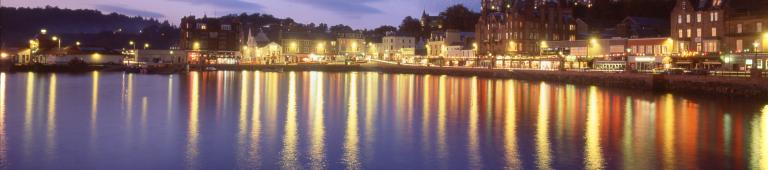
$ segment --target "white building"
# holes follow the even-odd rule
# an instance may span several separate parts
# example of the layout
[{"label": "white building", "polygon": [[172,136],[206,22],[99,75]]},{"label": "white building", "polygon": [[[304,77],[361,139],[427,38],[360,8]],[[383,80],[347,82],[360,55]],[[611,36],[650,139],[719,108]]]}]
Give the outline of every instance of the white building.
[{"label": "white building", "polygon": [[90,53],[79,53],[77,54],[69,54],[61,56],[54,56],[52,55],[46,56],[46,64],[53,65],[65,65],[77,60],[80,60],[89,65],[94,65],[117,64],[122,64],[125,56],[121,54],[112,54]]},{"label": "white building", "polygon": [[467,47],[474,38],[474,33],[466,32],[460,32],[456,30],[448,30],[444,32],[437,32],[432,34],[426,45],[427,49],[427,57],[444,57],[448,56],[448,50],[449,46],[458,46]]},{"label": "white building", "polygon": [[475,53],[474,50],[470,49],[466,49],[466,48],[460,45],[454,45],[452,46],[448,46],[446,50],[446,58],[457,59],[471,59],[475,57]]},{"label": "white building", "polygon": [[400,36],[392,34],[393,33],[388,33],[388,35],[383,37],[381,45],[379,51],[381,51],[383,55],[382,59],[387,60],[394,60],[398,58],[411,56],[415,55],[416,41],[415,37],[404,36]]},{"label": "white building", "polygon": [[278,59],[283,55],[283,48],[280,44],[270,41],[266,34],[262,30],[254,36],[249,29],[247,37],[246,44],[241,50],[241,52],[243,57],[240,63],[249,64],[264,64],[274,62]]},{"label": "white building", "polygon": [[122,64],[126,57],[126,56],[119,52],[110,50],[103,48],[68,48],[58,51],[49,53],[48,55],[40,55],[44,57],[44,64],[55,65],[65,65],[78,60],[90,65],[120,64]]},{"label": "white building", "polygon": [[187,52],[183,50],[137,50],[137,61],[141,63],[152,64],[183,64],[187,63]]}]

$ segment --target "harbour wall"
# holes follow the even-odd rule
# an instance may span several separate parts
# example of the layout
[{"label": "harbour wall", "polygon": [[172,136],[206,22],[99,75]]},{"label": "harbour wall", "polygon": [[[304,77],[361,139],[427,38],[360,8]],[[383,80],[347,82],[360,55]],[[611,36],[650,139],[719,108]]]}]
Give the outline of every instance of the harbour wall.
[{"label": "harbour wall", "polygon": [[[620,88],[653,92],[670,92],[721,97],[768,99],[768,79],[764,78],[731,77],[715,76],[671,75],[663,75],[628,73],[585,72],[563,71],[517,70],[478,68],[442,67],[407,66],[401,65],[376,64],[342,65],[307,64],[303,65],[244,65],[238,66],[230,65],[212,66],[220,70],[250,70],[273,71],[314,71],[337,72],[349,72],[353,71],[364,72],[372,72],[414,74],[448,75],[457,76],[475,76],[493,78],[511,79],[585,85],[594,85],[604,87]],[[203,66],[191,66],[192,70],[203,70]]]}]

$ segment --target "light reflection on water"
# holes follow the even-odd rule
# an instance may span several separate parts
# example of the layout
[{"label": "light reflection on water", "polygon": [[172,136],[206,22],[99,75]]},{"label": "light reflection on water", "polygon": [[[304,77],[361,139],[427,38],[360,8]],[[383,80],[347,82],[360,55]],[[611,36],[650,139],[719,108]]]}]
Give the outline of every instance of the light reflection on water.
[{"label": "light reflection on water", "polygon": [[183,75],[147,75],[93,72],[85,74],[0,73],[0,166],[5,169],[366,169],[587,169],[768,169],[768,107],[765,102],[733,101],[682,97],[670,94],[644,94],[640,92],[593,87],[471,77],[366,73],[287,72],[283,73],[255,72],[194,72]]}]

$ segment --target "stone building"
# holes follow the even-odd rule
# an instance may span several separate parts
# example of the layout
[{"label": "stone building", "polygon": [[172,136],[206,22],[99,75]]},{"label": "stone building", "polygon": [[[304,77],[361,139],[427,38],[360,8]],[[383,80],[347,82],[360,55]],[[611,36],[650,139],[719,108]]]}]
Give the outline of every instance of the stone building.
[{"label": "stone building", "polygon": [[416,39],[415,37],[399,35],[391,32],[386,35],[382,38],[382,42],[380,50],[383,52],[383,59],[387,60],[391,60],[402,57],[411,56],[415,55]]},{"label": "stone building", "polygon": [[671,13],[671,34],[678,48],[677,52],[687,56],[717,55],[723,53],[742,53],[757,50],[765,49],[766,44],[761,42],[768,22],[768,1],[762,0],[677,0],[676,5]]},{"label": "stone building", "polygon": [[345,33],[337,33],[336,38],[338,45],[337,47],[338,55],[342,55],[347,57],[360,56],[364,56],[367,43],[365,41],[364,34],[357,32],[349,32]]},{"label": "stone building", "polygon": [[479,55],[490,56],[530,56],[539,55],[540,45],[541,41],[551,41],[576,40],[577,28],[576,20],[572,15],[572,10],[565,1],[521,0],[482,0],[481,15],[476,27],[478,48]]},{"label": "stone building", "polygon": [[439,15],[435,16],[431,16],[424,10],[422,16],[420,20],[420,23],[423,29],[432,30],[441,30],[443,29],[443,25],[444,19],[443,17]]},{"label": "stone building", "polygon": [[426,44],[427,52],[427,57],[447,57],[448,47],[453,46],[458,46],[462,48],[467,48],[471,47],[474,42],[475,38],[475,34],[471,32],[461,32],[457,30],[448,30],[444,31],[436,31],[431,33],[431,35]]},{"label": "stone building", "polygon": [[190,51],[188,62],[198,64],[235,64],[240,57],[240,50],[243,44],[241,26],[240,22],[233,19],[231,20],[205,17],[201,18],[196,18],[193,16],[183,17],[180,24],[181,32],[180,49]]}]

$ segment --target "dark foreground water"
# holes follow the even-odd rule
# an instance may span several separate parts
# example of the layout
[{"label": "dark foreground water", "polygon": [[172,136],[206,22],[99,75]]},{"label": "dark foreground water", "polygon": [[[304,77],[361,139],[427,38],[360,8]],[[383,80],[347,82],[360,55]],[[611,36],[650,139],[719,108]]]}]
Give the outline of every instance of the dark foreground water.
[{"label": "dark foreground water", "polygon": [[638,91],[607,89],[595,87],[464,77],[351,73],[293,72],[287,73],[241,72],[214,72],[167,76],[95,72],[81,75],[20,73],[0,75],[0,166],[5,169],[356,169],[538,169],[768,169],[768,102],[746,100],[737,102],[690,98],[667,94],[650,94]]}]

